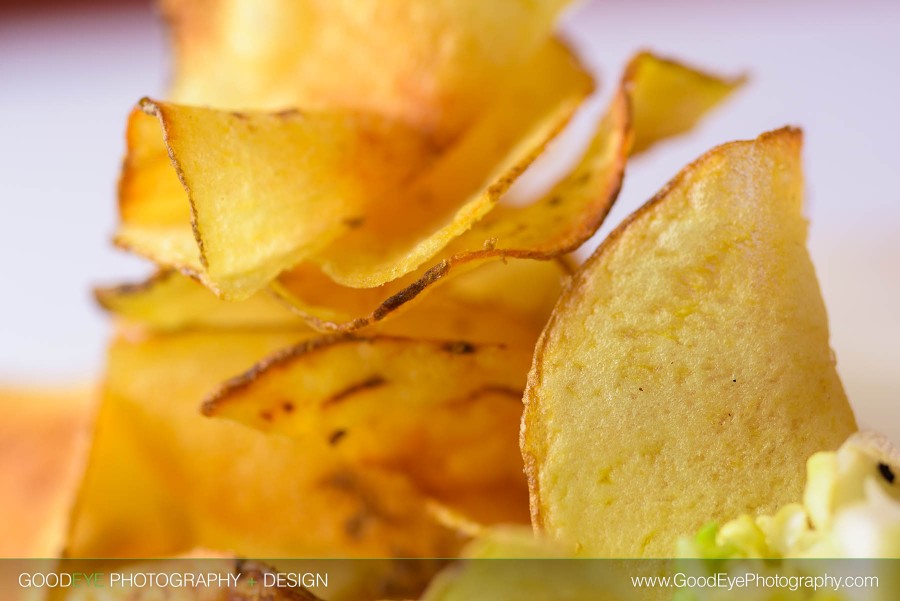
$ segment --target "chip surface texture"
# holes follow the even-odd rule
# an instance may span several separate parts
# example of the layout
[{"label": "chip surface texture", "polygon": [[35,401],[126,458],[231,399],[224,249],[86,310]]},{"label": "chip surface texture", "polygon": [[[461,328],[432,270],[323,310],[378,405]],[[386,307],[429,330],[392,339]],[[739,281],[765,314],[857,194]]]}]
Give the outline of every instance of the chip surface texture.
[{"label": "chip surface texture", "polygon": [[586,556],[671,557],[677,537],[712,521],[771,511],[801,497],[803,466],[810,453],[835,449],[857,426],[834,367],[824,306],[805,243],[807,224],[802,215],[801,131],[786,127],[753,140],[730,143],[714,149],[683,170],[659,194],[616,229],[579,271],[559,302],[537,348],[526,394],[521,443],[529,481],[534,524]]}]

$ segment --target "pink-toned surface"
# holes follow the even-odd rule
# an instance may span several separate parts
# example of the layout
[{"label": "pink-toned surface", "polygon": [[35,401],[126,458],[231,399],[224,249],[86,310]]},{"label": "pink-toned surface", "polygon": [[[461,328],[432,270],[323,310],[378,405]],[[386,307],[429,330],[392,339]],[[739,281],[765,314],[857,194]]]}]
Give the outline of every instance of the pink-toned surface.
[{"label": "pink-toned surface", "polygon": [[[690,135],[663,145],[630,166],[622,196],[602,234],[652,194],[683,165],[715,144],[791,123],[805,127],[811,247],[828,306],[840,372],[863,425],[879,428],[900,441],[900,315],[900,195],[897,191],[900,88],[895,72],[900,43],[895,31],[900,19],[900,2],[761,1],[738,2],[633,0],[589,3],[572,11],[564,27],[603,75],[607,92],[629,54],[645,47],[729,74],[748,69],[752,77],[747,89]],[[0,4],[0,197],[4,211],[0,223],[0,274],[4,275],[0,306],[0,380],[24,383],[86,379],[100,372],[107,323],[91,302],[88,285],[146,273],[147,265],[112,250],[107,241],[114,225],[114,185],[123,145],[124,118],[132,104],[143,95],[160,95],[164,89],[166,56],[164,32],[147,5],[140,2],[42,3],[38,6]]]}]

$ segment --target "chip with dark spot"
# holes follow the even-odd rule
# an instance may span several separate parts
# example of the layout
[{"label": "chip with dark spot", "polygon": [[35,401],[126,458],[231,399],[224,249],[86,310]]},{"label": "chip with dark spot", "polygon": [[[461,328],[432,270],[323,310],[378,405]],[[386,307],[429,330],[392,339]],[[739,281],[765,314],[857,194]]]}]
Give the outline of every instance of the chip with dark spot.
[{"label": "chip with dark spot", "polygon": [[881,462],[878,465],[878,469],[880,473],[888,483],[893,484],[896,477],[893,471],[889,465],[885,463]]},{"label": "chip with dark spot", "polygon": [[470,354],[476,352],[476,347],[472,343],[464,341],[456,341],[452,342],[449,342],[443,345],[444,350],[454,354]]},{"label": "chip with dark spot", "polygon": [[338,429],[333,431],[330,435],[328,439],[329,444],[333,446],[337,445],[346,435],[347,431],[343,429]]},{"label": "chip with dark spot", "polygon": [[349,228],[354,229],[361,227],[365,223],[365,218],[361,216],[354,217],[349,217],[342,220],[343,224]]},{"label": "chip with dark spot", "polygon": [[362,536],[363,528],[368,518],[368,516],[364,510],[361,511],[351,516],[345,520],[344,527],[345,533],[352,539],[359,540]]}]

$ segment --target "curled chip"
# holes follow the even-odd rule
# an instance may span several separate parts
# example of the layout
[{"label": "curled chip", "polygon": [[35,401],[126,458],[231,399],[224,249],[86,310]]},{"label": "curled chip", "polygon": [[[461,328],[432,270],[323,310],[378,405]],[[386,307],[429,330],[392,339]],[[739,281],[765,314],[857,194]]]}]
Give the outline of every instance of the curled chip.
[{"label": "curled chip", "polygon": [[801,132],[787,127],[755,139],[717,147],[686,168],[655,197],[614,231],[579,271],[557,305],[537,347],[528,385],[521,443],[531,492],[533,520],[544,532],[587,555],[621,557],[669,557],[678,537],[709,522],[747,513],[767,512],[801,497],[804,461],[815,451],[836,448],[855,428],[854,418],[835,370],[824,307],[805,244],[807,226],[802,214]]},{"label": "curled chip", "polygon": [[418,133],[372,116],[334,112],[236,113],[144,100],[129,118],[127,156],[119,188],[120,225],[116,242],[167,267],[174,267],[197,277],[221,296],[243,298],[262,287],[278,273],[326,245],[343,230],[352,227],[370,205],[394,194],[432,159],[428,142]]},{"label": "curled chip", "polygon": [[[351,330],[385,318],[396,308],[412,300],[442,278],[452,275],[463,266],[507,258],[549,259],[575,250],[596,232],[618,195],[632,138],[636,140],[634,151],[644,150],[654,142],[689,129],[709,110],[741,85],[743,78],[728,79],[718,78],[646,52],[634,57],[627,67],[620,86],[605,115],[598,124],[587,148],[575,168],[545,195],[526,206],[499,205],[464,233],[452,241],[436,256],[438,260],[382,287],[355,293],[359,303],[341,314],[320,291],[313,268],[304,264],[282,275],[276,283],[276,290],[319,327]],[[677,115],[675,123],[661,120],[660,115]]]},{"label": "curled chip", "polygon": [[418,340],[389,337],[361,338],[347,336],[315,339],[276,354],[225,385],[204,404],[204,414],[228,418],[265,432],[289,436],[300,444],[325,444],[352,464],[403,473],[425,494],[460,510],[481,523],[504,521],[528,522],[527,493],[518,446],[518,426],[521,416],[521,397],[531,359],[531,347],[518,348],[492,344]]},{"label": "curled chip", "polygon": [[[441,282],[422,302],[413,304],[395,319],[379,324],[378,331],[389,334],[437,339],[465,339],[480,342],[505,343],[532,349],[572,268],[564,260],[539,262],[490,263]],[[101,306],[127,321],[158,331],[174,331],[187,328],[288,328],[296,330],[308,329],[307,323],[320,330],[328,330],[327,324],[303,314],[305,321],[295,314],[301,312],[276,299],[269,291],[262,291],[243,301],[223,301],[192,279],[168,270],[140,283],[97,289],[96,294]],[[384,291],[379,289],[352,289],[335,284],[314,267],[307,270],[292,270],[291,277],[303,278],[304,289],[310,290],[309,301],[332,307],[330,317],[340,319],[359,311],[361,305]],[[396,296],[396,309],[409,307],[402,296]]]},{"label": "curled chip", "polygon": [[[393,282],[378,289],[352,289],[328,283],[327,279],[303,269],[292,270],[279,280],[278,292],[296,312],[303,316],[317,329],[332,330],[355,330],[375,323],[379,332],[418,337],[498,342],[533,347],[572,268],[568,261],[560,259],[555,261],[474,263],[444,279],[449,269],[440,264],[426,277],[411,284]],[[397,290],[379,305],[371,316],[345,321],[382,299],[389,290]],[[410,302],[426,287],[430,291],[417,302]],[[294,296],[294,291],[305,291],[301,297]],[[310,313],[321,315],[326,319],[313,318]],[[335,327],[335,323],[342,323],[344,327]]]},{"label": "curled chip", "polygon": [[286,437],[270,436],[227,421],[207,419],[198,412],[198,401],[220,382],[267,354],[301,339],[299,334],[197,332],[115,340],[110,351],[105,387],[90,458],[78,496],[66,548],[70,557],[158,557],[183,553],[198,547],[253,557],[441,557],[454,555],[458,538],[429,517],[426,498],[402,476],[373,468],[361,469],[336,456],[323,440],[298,444]]},{"label": "curled chip", "polygon": [[491,0],[431,0],[424,2],[329,0],[164,0],[163,9],[171,25],[175,54],[175,77],[172,94],[175,101],[234,109],[281,109],[286,107],[339,108],[373,112],[413,126],[444,142],[454,140],[507,85],[528,70],[527,61],[549,37],[559,12],[570,0]]},{"label": "curled chip", "polygon": [[627,67],[624,82],[632,106],[633,134],[632,154],[642,152],[659,141],[689,131],[705,113],[714,108],[734,91],[745,83],[747,77],[722,78],[688,67],[670,59],[663,58],[645,51],[633,58]]},{"label": "curled chip", "polygon": [[[120,187],[120,222],[116,243],[162,265],[191,273],[224,299],[239,300],[249,297],[284,270],[305,259],[319,265],[335,282],[354,287],[375,287],[416,269],[490,210],[503,193],[559,131],[592,88],[592,80],[562,43],[549,41],[529,64],[529,68],[454,144],[436,154],[424,136],[402,125],[369,115],[337,111],[269,113],[238,113],[144,100],[130,118],[128,154]],[[146,121],[155,116],[163,129],[154,133]],[[172,173],[160,167],[170,156]]]}]

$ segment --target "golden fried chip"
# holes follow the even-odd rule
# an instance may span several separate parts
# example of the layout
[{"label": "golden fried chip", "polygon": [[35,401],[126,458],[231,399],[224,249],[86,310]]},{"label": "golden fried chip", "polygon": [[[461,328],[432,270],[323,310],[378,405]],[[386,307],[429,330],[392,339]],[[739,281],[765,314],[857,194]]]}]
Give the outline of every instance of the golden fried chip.
[{"label": "golden fried chip", "polygon": [[[505,343],[522,348],[532,349],[572,268],[564,261],[524,262],[488,264],[443,282],[420,303],[415,304],[398,318],[379,325],[378,331],[389,334],[437,339],[464,339],[477,342]],[[320,321],[304,316],[306,321],[295,315],[298,311],[273,297],[268,291],[261,291],[245,301],[224,301],[217,298],[206,288],[186,276],[168,270],[138,284],[128,284],[97,290],[95,294],[103,307],[129,322],[154,330],[167,331],[198,327],[213,328],[275,328],[308,329],[307,323],[321,330],[328,330]],[[345,319],[359,310],[360,304],[384,291],[379,289],[352,289],[335,284],[315,268],[291,270],[292,277],[302,278],[303,287],[313,293],[307,297],[314,302],[333,307],[328,314],[338,319]],[[401,297],[396,300],[398,307],[406,307],[405,299]]]},{"label": "golden fried chip", "polygon": [[675,61],[657,56],[649,52],[642,52],[632,59],[627,69],[625,77],[632,108],[632,117],[635,123],[632,153],[639,153],[661,140],[689,131],[702,116],[719,104],[746,81],[746,77],[722,78],[690,68]]},{"label": "golden fried chip", "polygon": [[824,307],[805,243],[807,226],[802,214],[801,132],[787,127],[750,141],[730,143],[713,150],[685,169],[608,238],[582,268],[560,300],[536,350],[526,397],[522,444],[532,498],[533,521],[547,533],[589,556],[664,557],[672,555],[677,537],[708,523],[746,513],[769,512],[801,496],[803,465],[814,451],[836,448],[856,427],[833,364]]},{"label": "golden fried chip", "polygon": [[[643,52],[629,62],[620,87],[603,119],[599,122],[589,145],[576,167],[548,193],[527,206],[499,205],[469,230],[455,239],[437,256],[439,260],[379,288],[346,294],[359,302],[341,312],[335,311],[337,297],[323,293],[323,286],[315,277],[315,269],[305,263],[283,274],[276,283],[276,290],[319,327],[352,330],[382,319],[399,307],[415,298],[430,286],[462,267],[500,258],[550,259],[577,249],[596,232],[617,197],[623,176],[632,136],[640,141],[640,151],[654,142],[688,129],[712,107],[740,85],[742,79],[718,78]],[[660,122],[659,115],[670,114],[679,122],[679,128],[670,128],[668,122]]]},{"label": "golden fried chip", "polygon": [[294,314],[272,294],[261,292],[244,301],[230,302],[219,299],[205,287],[191,278],[172,271],[163,271],[138,284],[126,284],[108,288],[95,289],[95,296],[100,305],[117,316],[158,330],[169,331],[198,326],[221,328],[275,328],[308,329],[306,323]]},{"label": "golden fried chip", "polygon": [[436,523],[427,513],[426,500],[404,477],[372,468],[361,470],[331,453],[326,442],[310,441],[300,446],[286,437],[268,436],[230,421],[208,419],[199,413],[199,400],[217,384],[267,354],[298,340],[298,334],[192,333],[115,340],[110,351],[106,384],[89,463],[76,503],[67,548],[70,557],[158,557],[182,553],[198,547],[256,557],[452,557],[457,544],[456,536]]},{"label": "golden fried chip", "polygon": [[[416,269],[491,209],[503,193],[567,121],[593,84],[565,45],[554,41],[545,45],[529,64],[529,71],[451,146],[435,159],[427,141],[413,130],[370,116],[335,111],[311,113],[234,113],[143,100],[141,109],[159,118],[166,144],[147,134],[146,115],[133,112],[128,137],[130,145],[120,188],[121,223],[115,242],[160,264],[193,274],[223,298],[241,300],[258,290],[285,269],[305,258],[320,266],[335,282],[354,287],[375,287]],[[172,175],[159,173],[160,160],[167,152],[185,191],[177,194]],[[142,172],[145,168],[166,180],[162,183]]]},{"label": "golden fried chip", "polygon": [[[353,224],[363,210],[395,192],[431,160],[431,149],[421,134],[374,117],[337,112],[236,113],[143,100],[129,119],[129,150],[120,186],[121,226],[116,236],[117,243],[160,263],[193,274],[221,296],[243,298],[263,286],[284,269],[321,248]],[[169,173],[161,171],[170,156]],[[155,131],[146,121],[159,121]]]},{"label": "golden fried chip", "polygon": [[556,16],[570,0],[493,0],[433,0],[426,2],[331,0],[165,0],[162,7],[171,25],[175,50],[175,79],[172,93],[175,101],[236,109],[279,109],[296,106],[315,108],[338,107],[381,114],[432,133],[437,140],[452,140],[474,120],[488,102],[526,67],[527,60],[549,38]]},{"label": "golden fried chip", "polygon": [[89,434],[89,423],[93,408],[93,390],[86,388],[52,390],[0,389],[0,511],[0,557],[41,557],[56,556],[62,549],[68,508],[73,497]]},{"label": "golden fried chip", "polygon": [[[618,196],[628,155],[643,151],[657,142],[691,129],[702,117],[742,84],[743,78],[724,78],[711,75],[682,64],[644,52],[631,59],[627,65],[618,89],[581,158],[572,170],[545,195],[526,206],[501,205],[448,247],[454,262],[492,256],[544,259],[576,250],[597,231]],[[670,127],[671,121],[664,121],[671,115],[679,127]]]},{"label": "golden fried chip", "polygon": [[[551,41],[537,54],[519,81],[514,82],[504,96],[496,100],[482,118],[424,174],[406,189],[406,202],[379,206],[363,216],[367,221],[361,227],[347,231],[313,259],[336,282],[355,287],[374,287],[411,272],[430,259],[452,240],[466,231],[493,208],[510,185],[543,150],[546,143],[560,131],[580,103],[592,90],[593,82],[564,43]],[[408,225],[427,223],[432,233],[425,237]]]},{"label": "golden fried chip", "polygon": [[327,445],[354,465],[382,468],[407,475],[425,494],[449,505],[460,505],[477,522],[528,521],[527,493],[518,446],[518,424],[521,417],[521,397],[531,359],[531,347],[513,348],[498,345],[431,341],[389,337],[361,338],[346,336],[312,340],[268,358],[242,376],[228,382],[203,405],[206,415],[230,418],[264,432],[286,435],[304,445],[309,442]]}]

